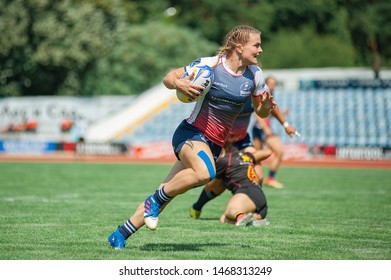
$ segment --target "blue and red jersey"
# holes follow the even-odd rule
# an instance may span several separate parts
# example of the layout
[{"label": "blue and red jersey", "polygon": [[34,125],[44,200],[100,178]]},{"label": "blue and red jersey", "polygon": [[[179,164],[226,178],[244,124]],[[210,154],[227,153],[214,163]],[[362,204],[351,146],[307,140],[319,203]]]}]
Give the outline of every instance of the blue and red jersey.
[{"label": "blue and red jersey", "polygon": [[[262,71],[258,66],[254,65],[248,66],[244,72],[240,74],[236,74],[231,71],[225,65],[225,57],[218,58],[218,56],[206,57],[197,59],[190,65],[185,67],[185,70],[197,64],[211,66],[214,70],[214,80],[211,88],[208,93],[200,96],[196,103],[191,115],[185,120],[190,124],[198,128],[206,137],[219,146],[223,146],[233,126],[235,120],[247,102],[251,105],[251,96],[258,96],[266,91],[266,87]],[[245,129],[247,131],[248,122]],[[235,128],[240,127],[235,124]],[[243,132],[245,128],[240,128]]]}]

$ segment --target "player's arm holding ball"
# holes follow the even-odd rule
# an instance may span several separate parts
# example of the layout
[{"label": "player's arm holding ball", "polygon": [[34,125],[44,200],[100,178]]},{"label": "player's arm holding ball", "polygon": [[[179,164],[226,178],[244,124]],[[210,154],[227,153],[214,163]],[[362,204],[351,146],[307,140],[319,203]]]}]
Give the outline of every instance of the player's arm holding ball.
[{"label": "player's arm holding ball", "polygon": [[186,95],[191,99],[197,99],[197,98],[201,93],[199,92],[205,88],[202,86],[191,83],[192,77],[193,79],[194,73],[189,76],[185,77],[181,79],[181,78],[185,72],[183,67],[179,68],[178,68],[171,71],[164,77],[163,82],[166,87],[170,89],[175,89],[178,91],[180,91]]}]

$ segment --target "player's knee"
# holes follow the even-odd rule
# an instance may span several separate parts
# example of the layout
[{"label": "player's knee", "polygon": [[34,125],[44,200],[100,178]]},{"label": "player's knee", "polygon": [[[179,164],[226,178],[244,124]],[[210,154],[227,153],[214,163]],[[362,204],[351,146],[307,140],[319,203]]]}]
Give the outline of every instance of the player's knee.
[{"label": "player's knee", "polygon": [[231,217],[232,215],[233,210],[231,209],[229,209],[227,208],[224,213],[224,216],[227,217]]},{"label": "player's knee", "polygon": [[211,160],[205,152],[201,150],[198,154],[198,155],[205,164],[205,169],[199,172],[199,180],[202,181],[202,184],[205,184],[214,179],[216,174],[215,168]]},{"label": "player's knee", "polygon": [[213,172],[209,172],[209,177],[208,181],[211,181],[215,178],[216,174],[214,169]]},{"label": "player's knee", "polygon": [[265,157],[267,158],[271,156],[273,152],[271,151],[273,150],[268,149],[264,149],[265,153]]},{"label": "player's knee", "polygon": [[198,176],[199,184],[201,185],[206,184],[215,178],[215,173],[214,168],[212,173],[210,170],[205,170],[197,172]]},{"label": "player's knee", "polygon": [[283,156],[283,151],[282,147],[277,149],[276,148],[275,153],[277,157],[282,158]]}]

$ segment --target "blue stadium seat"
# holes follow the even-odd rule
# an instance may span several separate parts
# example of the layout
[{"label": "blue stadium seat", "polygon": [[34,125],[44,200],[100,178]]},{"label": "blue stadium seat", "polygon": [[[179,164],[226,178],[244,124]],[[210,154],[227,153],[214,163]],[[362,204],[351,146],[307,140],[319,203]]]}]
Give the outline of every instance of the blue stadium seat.
[{"label": "blue stadium seat", "polygon": [[[349,88],[345,89],[314,89],[292,92],[276,91],[275,98],[281,110],[289,108],[290,112],[285,118],[300,131],[302,137],[292,139],[286,135],[285,131],[277,121],[272,122],[272,127],[275,133],[280,136],[282,143],[306,143],[310,145],[335,145],[340,146],[349,145],[372,146],[391,147],[391,89],[374,89]],[[175,101],[165,110],[135,129],[131,135],[123,139],[134,141],[150,141],[152,130],[154,139],[171,141],[172,134],[181,120],[189,116],[193,108],[193,104],[185,105]]]}]

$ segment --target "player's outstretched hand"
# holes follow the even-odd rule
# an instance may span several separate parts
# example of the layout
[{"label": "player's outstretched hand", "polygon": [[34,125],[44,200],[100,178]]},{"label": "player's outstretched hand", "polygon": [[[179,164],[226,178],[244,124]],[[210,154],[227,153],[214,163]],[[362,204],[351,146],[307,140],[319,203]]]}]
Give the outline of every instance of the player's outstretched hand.
[{"label": "player's outstretched hand", "polygon": [[261,100],[260,101],[262,105],[263,106],[267,109],[274,109],[276,106],[277,105],[273,98],[272,94],[268,93],[270,92],[265,91],[261,96]]},{"label": "player's outstretched hand", "polygon": [[290,125],[286,127],[285,130],[287,134],[288,134],[290,138],[293,138],[297,130],[296,129],[296,128]]}]

